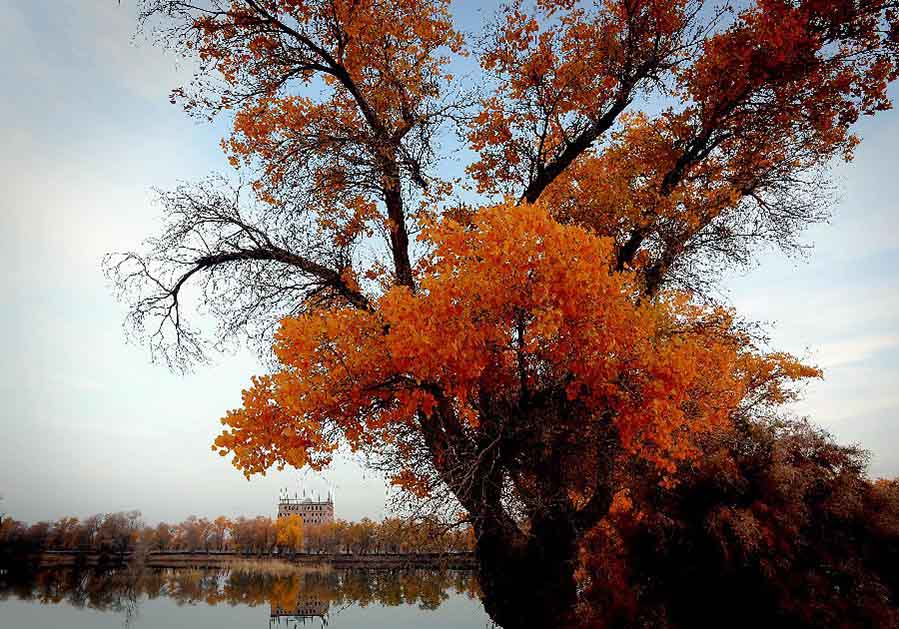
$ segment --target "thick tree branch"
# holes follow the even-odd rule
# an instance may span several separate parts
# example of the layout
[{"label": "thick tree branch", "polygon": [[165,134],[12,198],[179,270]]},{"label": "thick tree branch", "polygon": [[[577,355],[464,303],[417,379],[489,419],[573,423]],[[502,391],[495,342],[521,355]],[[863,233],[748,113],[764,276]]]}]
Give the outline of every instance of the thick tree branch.
[{"label": "thick tree branch", "polygon": [[520,202],[535,203],[542,193],[570,164],[587,150],[595,140],[611,128],[618,116],[627,107],[630,97],[620,96],[605,113],[565,146],[562,152],[545,165],[538,165],[536,175],[528,185],[521,197]]}]

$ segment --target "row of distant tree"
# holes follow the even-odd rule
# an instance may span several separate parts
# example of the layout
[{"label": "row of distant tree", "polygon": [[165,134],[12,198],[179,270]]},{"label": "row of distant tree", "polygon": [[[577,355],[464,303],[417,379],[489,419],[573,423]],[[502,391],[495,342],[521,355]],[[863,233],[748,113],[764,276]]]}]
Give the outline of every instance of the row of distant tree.
[{"label": "row of distant tree", "polygon": [[459,552],[471,550],[474,540],[469,530],[447,529],[428,522],[417,522],[396,518],[388,518],[378,522],[365,518],[357,522],[342,521],[304,526],[299,516],[275,519],[266,516],[229,518],[224,516],[210,519],[193,516],[174,524],[162,522],[155,526],[145,524],[138,510],[94,515],[86,518],[64,517],[54,522],[41,521],[30,525],[7,517],[0,522],[0,548],[8,552],[34,552],[44,550],[88,550],[97,552],[158,551],[231,551],[259,554],[278,552],[348,553],[361,554],[422,552]]}]

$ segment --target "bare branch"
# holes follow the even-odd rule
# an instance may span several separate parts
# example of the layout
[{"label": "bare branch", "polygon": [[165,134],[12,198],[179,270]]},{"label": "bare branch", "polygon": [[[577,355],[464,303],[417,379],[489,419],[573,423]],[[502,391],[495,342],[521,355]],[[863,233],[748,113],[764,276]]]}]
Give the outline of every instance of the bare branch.
[{"label": "bare branch", "polygon": [[[162,236],[148,240],[145,253],[131,252],[107,255],[104,265],[121,298],[129,302],[128,327],[149,342],[154,355],[161,355],[171,366],[183,369],[205,358],[210,348],[221,348],[245,334],[264,347],[280,317],[301,312],[310,303],[331,302],[366,309],[371,307],[368,298],[349,283],[351,244],[339,251],[324,237],[316,239],[314,226],[306,224],[302,213],[290,212],[283,218],[274,209],[255,212],[257,219],[251,222],[241,205],[240,188],[230,189],[222,179],[211,179],[194,186],[181,186],[172,192],[160,193],[159,199],[166,212],[168,225]],[[220,324],[211,344],[201,332],[189,324],[184,313],[184,289],[193,282],[200,290],[199,305],[211,312]],[[291,229],[283,229],[285,220],[295,221]]]}]

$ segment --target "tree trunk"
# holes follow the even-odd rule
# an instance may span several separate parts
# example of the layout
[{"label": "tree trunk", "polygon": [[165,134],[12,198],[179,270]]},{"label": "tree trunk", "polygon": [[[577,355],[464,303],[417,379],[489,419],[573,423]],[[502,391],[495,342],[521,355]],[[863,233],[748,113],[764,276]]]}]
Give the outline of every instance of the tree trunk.
[{"label": "tree trunk", "polygon": [[536,627],[552,627],[569,628],[578,626],[576,619],[577,589],[575,574],[577,562],[577,538],[570,522],[563,520],[547,520],[533,523],[530,535],[514,541],[500,528],[485,524],[480,525],[476,553],[479,565],[478,576],[483,595],[483,604],[489,616],[504,629],[516,629]]}]

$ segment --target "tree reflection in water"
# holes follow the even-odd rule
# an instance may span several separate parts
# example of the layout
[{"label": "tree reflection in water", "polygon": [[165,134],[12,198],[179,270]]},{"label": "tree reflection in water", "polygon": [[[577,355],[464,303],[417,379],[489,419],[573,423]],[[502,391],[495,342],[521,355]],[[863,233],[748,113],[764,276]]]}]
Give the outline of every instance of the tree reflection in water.
[{"label": "tree reflection in water", "polygon": [[51,569],[28,573],[0,573],[0,601],[12,598],[46,604],[67,603],[75,607],[123,614],[127,625],[138,612],[140,601],[167,597],[180,605],[217,604],[266,606],[270,609],[269,624],[273,627],[314,621],[315,625],[326,625],[328,616],[353,605],[363,607],[374,604],[386,606],[414,605],[427,610],[437,609],[452,593],[463,594],[475,599],[479,596],[473,573],[467,571],[424,569],[334,569],[327,567],[304,567],[286,576],[226,569],[122,569],[93,570]]}]

